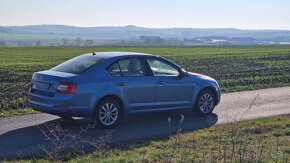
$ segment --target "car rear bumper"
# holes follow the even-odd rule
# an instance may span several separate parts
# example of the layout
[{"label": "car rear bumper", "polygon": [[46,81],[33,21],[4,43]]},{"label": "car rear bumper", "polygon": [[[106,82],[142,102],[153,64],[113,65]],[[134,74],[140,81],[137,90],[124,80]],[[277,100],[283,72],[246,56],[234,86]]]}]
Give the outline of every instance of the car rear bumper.
[{"label": "car rear bumper", "polygon": [[52,114],[60,116],[75,117],[86,117],[88,118],[92,116],[93,109],[91,107],[88,99],[84,100],[84,97],[79,95],[71,94],[57,94],[53,97],[47,97],[29,93],[29,104],[34,110],[38,110],[38,111]]}]

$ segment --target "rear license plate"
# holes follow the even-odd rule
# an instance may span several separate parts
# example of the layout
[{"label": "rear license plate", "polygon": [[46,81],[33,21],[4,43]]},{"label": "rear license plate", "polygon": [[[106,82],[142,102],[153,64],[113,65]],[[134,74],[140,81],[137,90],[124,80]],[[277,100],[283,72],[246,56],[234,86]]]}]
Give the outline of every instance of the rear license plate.
[{"label": "rear license plate", "polygon": [[46,90],[49,89],[49,84],[48,83],[36,82],[34,83],[34,87],[38,89],[42,89]]}]

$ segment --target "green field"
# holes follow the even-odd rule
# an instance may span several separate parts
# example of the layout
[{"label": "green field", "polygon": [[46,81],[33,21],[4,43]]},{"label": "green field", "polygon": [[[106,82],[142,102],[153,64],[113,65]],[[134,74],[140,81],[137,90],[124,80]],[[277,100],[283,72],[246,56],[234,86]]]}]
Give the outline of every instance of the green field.
[{"label": "green field", "polygon": [[117,51],[144,52],[163,56],[177,63],[189,71],[205,74],[215,78],[219,83],[223,92],[227,92],[247,90],[258,89],[290,85],[290,46],[228,46],[230,47],[221,46],[219,47],[29,47],[25,48],[15,47],[6,47],[0,48],[0,82],[0,116],[5,116],[13,109],[14,111],[23,108],[27,108],[27,93],[32,73],[38,71],[48,69],[70,58],[80,54],[95,51]]}]

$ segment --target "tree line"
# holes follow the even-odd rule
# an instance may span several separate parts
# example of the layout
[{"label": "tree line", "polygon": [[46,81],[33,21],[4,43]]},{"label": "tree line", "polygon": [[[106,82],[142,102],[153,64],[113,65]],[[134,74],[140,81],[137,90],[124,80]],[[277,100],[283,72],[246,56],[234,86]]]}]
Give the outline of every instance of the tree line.
[{"label": "tree line", "polygon": [[28,41],[10,41],[2,39],[0,41],[0,47],[11,46],[11,45],[22,46],[38,46],[36,47],[43,46],[93,46],[97,44],[91,39],[83,39],[79,37],[78,37],[74,39],[63,38],[60,40],[53,42],[49,42],[44,40]]}]

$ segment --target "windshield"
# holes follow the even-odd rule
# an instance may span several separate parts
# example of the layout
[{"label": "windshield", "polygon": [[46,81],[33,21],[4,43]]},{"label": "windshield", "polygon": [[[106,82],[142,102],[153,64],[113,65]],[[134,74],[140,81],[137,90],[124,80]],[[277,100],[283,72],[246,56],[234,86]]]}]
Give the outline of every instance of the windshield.
[{"label": "windshield", "polygon": [[65,72],[67,73],[80,74],[94,65],[98,63],[103,59],[94,56],[82,55],[77,57],[76,57],[69,60],[56,66],[51,69],[53,71]]}]

